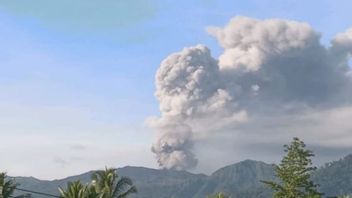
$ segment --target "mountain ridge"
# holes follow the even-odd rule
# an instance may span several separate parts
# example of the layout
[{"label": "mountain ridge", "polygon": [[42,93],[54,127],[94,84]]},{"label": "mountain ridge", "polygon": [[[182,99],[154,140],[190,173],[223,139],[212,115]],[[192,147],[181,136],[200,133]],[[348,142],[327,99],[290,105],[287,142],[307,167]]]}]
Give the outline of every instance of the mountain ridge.
[{"label": "mountain ridge", "polygon": [[[131,196],[131,198],[182,198],[205,198],[208,194],[213,194],[220,191],[226,194],[231,194],[233,198],[241,197],[252,198],[267,198],[272,197],[272,192],[259,181],[264,180],[275,180],[273,165],[261,161],[251,160],[248,159],[243,161],[222,167],[208,175],[200,173],[192,173],[185,171],[158,169],[136,166],[126,166],[117,169],[120,176],[130,177],[140,192],[136,195]],[[336,161],[330,162],[319,168],[312,174],[312,180],[320,185],[320,190],[328,196],[333,196],[345,194],[352,194],[352,158],[352,154]],[[67,177],[62,179],[46,180],[42,180],[32,177],[14,177],[21,186],[21,188],[58,195],[58,186],[65,187],[68,181],[80,180],[84,183],[89,182],[90,176],[94,171],[89,171],[81,174]],[[44,196],[32,195],[36,198],[44,198]],[[22,194],[18,191],[16,195]]]}]

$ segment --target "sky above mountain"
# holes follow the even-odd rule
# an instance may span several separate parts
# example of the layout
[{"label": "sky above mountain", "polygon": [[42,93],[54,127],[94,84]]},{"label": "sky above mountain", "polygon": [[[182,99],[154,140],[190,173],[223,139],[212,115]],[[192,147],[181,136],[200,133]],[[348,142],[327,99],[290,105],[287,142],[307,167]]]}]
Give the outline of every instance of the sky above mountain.
[{"label": "sky above mountain", "polygon": [[[63,177],[106,166],[134,165],[151,167],[186,168],[196,172],[210,172],[224,165],[249,158],[272,162],[278,161],[281,154],[281,145],[286,143],[294,136],[302,137],[316,153],[318,163],[343,156],[351,151],[352,126],[349,122],[351,115],[349,72],[352,32],[347,30],[352,27],[351,1],[344,0],[330,1],[326,0],[305,2],[268,0],[230,1],[198,0],[194,1],[112,0],[101,2],[78,0],[73,2],[68,0],[56,1],[35,0],[21,1],[5,0],[0,2],[0,95],[0,154],[3,158],[0,168],[11,175],[34,176],[46,179]],[[300,71],[289,69],[301,66]]]}]

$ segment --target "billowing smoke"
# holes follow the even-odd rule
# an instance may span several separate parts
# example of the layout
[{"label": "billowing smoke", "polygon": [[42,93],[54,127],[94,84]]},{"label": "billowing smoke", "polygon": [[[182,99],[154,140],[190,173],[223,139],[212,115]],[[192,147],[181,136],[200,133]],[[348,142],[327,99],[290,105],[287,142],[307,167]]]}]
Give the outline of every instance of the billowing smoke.
[{"label": "billowing smoke", "polygon": [[306,23],[278,19],[260,20],[244,17],[234,17],[224,28],[214,27],[208,28],[208,32],[215,37],[224,50],[217,60],[211,56],[210,50],[202,45],[185,48],[180,52],[169,55],[161,64],[156,75],[156,96],[160,103],[161,116],[153,119],[148,123],[156,130],[157,138],[151,150],[156,154],[159,165],[165,168],[186,169],[196,167],[197,160],[193,150],[194,144],[198,139],[210,137],[215,133],[243,130],[245,134],[252,132],[244,127],[254,125],[257,119],[280,115],[298,115],[303,112],[312,111],[320,111],[345,105],[349,105],[350,87],[350,70],[348,64],[348,58],[352,52],[352,29],[337,35],[331,43],[331,47],[326,47],[320,43],[320,34]]}]

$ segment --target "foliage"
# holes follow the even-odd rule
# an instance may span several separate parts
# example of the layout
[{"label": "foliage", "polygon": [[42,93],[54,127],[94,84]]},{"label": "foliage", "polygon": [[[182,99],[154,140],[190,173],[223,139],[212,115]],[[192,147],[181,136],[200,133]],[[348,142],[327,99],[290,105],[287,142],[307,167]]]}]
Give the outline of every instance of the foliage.
[{"label": "foliage", "polygon": [[312,151],[305,149],[306,146],[303,141],[299,140],[298,138],[294,138],[290,145],[284,145],[285,150],[286,154],[279,165],[275,167],[276,176],[282,181],[278,183],[271,181],[262,181],[266,184],[274,191],[274,198],[318,198],[322,197],[322,193],[318,192],[317,185],[313,183],[310,179],[312,171],[316,170],[316,167],[312,166],[312,162],[310,158],[314,156]]},{"label": "foliage", "polygon": [[100,194],[100,198],[124,198],[133,193],[136,193],[137,191],[136,187],[135,187],[130,179],[126,177],[119,177],[116,170],[117,169],[107,168],[104,170],[100,171],[96,171],[92,176],[92,181],[95,188],[96,192]]},{"label": "foliage", "polygon": [[117,173],[116,169],[111,169],[105,168],[107,169],[101,171],[97,171],[91,175],[92,180],[88,185],[84,185],[79,181],[72,182],[68,182],[66,190],[59,188],[60,196],[64,198],[125,198],[129,195],[138,192],[130,179],[126,177],[119,177]]},{"label": "foliage", "polygon": [[73,182],[68,182],[66,190],[65,190],[60,187],[59,188],[60,196],[64,198],[85,198],[86,196],[86,186],[85,186],[79,181],[75,181]]},{"label": "foliage", "polygon": [[7,180],[7,176],[6,173],[0,173],[0,197],[4,198],[8,198],[13,196],[11,195],[13,194],[15,189],[18,185],[15,181],[16,180],[10,179],[12,180]]},{"label": "foliage", "polygon": [[101,197],[99,193],[97,191],[94,185],[92,184],[94,183],[91,183],[85,186],[85,198],[99,198]]}]

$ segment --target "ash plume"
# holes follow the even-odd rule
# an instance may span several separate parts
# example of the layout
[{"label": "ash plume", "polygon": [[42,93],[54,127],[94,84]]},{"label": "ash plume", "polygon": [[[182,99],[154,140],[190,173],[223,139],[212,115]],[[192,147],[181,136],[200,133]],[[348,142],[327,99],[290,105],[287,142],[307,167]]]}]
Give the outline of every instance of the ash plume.
[{"label": "ash plume", "polygon": [[351,88],[350,71],[348,60],[352,52],[352,29],[338,35],[331,41],[331,47],[326,47],[320,43],[320,35],[308,23],[279,19],[260,20],[241,16],[233,18],[225,27],[208,27],[208,32],[215,37],[224,50],[218,59],[212,57],[209,49],[203,45],[185,48],[179,52],[169,55],[161,64],[156,74],[156,96],[160,104],[161,116],[149,120],[149,125],[156,130],[156,140],[152,147],[160,166],[166,168],[185,169],[194,168],[197,164],[197,159],[194,153],[194,145],[199,139],[210,138],[215,134],[224,132],[233,133],[234,140],[244,134],[257,137],[264,134],[247,126],[257,126],[260,120],[274,118],[284,114],[295,117],[308,112],[319,112],[343,106],[350,105],[349,97]]}]

